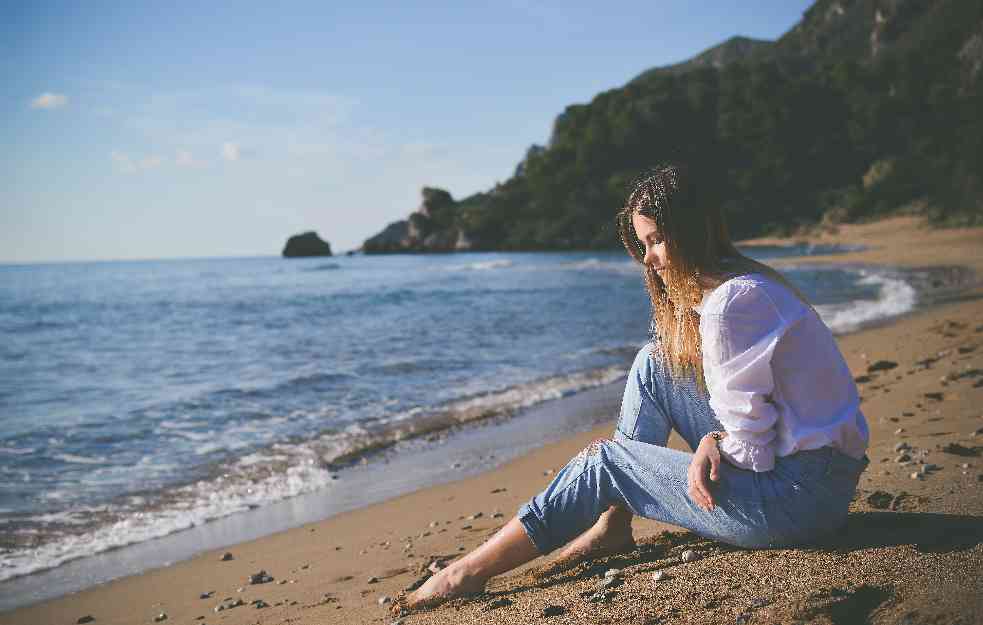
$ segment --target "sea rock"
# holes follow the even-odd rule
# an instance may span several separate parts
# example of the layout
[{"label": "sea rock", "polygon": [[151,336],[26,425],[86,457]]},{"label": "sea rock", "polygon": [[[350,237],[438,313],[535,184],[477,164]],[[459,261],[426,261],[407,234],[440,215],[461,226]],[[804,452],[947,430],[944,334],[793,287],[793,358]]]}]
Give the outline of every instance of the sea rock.
[{"label": "sea rock", "polygon": [[687,563],[696,561],[700,557],[698,553],[692,550],[686,550],[682,552],[681,557],[682,561]]},{"label": "sea rock", "polygon": [[541,613],[543,617],[547,617],[556,616],[564,613],[567,611],[564,607],[556,605],[549,605],[544,607]]},{"label": "sea rock", "polygon": [[320,238],[316,232],[311,231],[289,237],[283,249],[282,253],[283,257],[291,258],[298,257],[309,257],[332,256],[332,252],[329,244]]}]

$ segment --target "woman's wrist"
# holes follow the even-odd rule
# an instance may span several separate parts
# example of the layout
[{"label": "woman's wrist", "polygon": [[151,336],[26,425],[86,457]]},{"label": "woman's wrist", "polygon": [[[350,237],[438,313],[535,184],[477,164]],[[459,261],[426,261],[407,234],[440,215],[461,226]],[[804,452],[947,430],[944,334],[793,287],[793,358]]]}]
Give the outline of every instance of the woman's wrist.
[{"label": "woman's wrist", "polygon": [[727,432],[723,431],[710,431],[704,435],[703,440],[711,440],[714,444],[718,443],[722,440],[727,437]]}]

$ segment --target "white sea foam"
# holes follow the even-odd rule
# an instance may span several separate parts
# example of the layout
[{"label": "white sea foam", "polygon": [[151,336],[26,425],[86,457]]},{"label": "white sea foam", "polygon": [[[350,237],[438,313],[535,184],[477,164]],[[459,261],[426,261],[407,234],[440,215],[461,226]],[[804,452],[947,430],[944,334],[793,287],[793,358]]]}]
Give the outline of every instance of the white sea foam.
[{"label": "white sea foam", "polygon": [[106,462],[106,457],[86,457],[73,454],[64,453],[62,454],[56,454],[52,456],[54,459],[69,463],[80,464],[100,464]]},{"label": "white sea foam", "polygon": [[623,274],[640,275],[640,265],[631,261],[619,260],[603,260],[593,257],[584,260],[561,263],[559,267],[566,270],[582,270],[605,271]]},{"label": "white sea foam", "polygon": [[31,454],[35,452],[35,448],[26,448],[4,447],[0,447],[0,453],[4,454],[13,455],[26,455]]},{"label": "white sea foam", "polygon": [[[0,553],[0,581],[55,567],[67,561],[164,536],[239,512],[328,487],[334,479],[329,464],[334,460],[353,457],[365,450],[387,445],[431,431],[492,416],[508,414],[516,410],[615,381],[624,375],[624,366],[611,367],[557,376],[485,393],[449,403],[430,413],[416,408],[369,425],[354,423],[339,432],[327,432],[312,440],[295,443],[278,443],[239,458],[214,477],[170,490],[161,498],[127,497],[115,505],[99,508],[108,522],[103,525],[81,533],[68,531],[39,546]],[[64,525],[76,525],[82,517],[91,520],[91,514],[78,515],[75,511],[57,515],[40,515],[30,520],[44,525],[54,522]],[[197,453],[223,446],[214,444],[198,447]],[[166,506],[154,508],[154,499],[167,501]],[[37,532],[34,528],[24,528],[22,533]],[[50,498],[57,499],[57,493],[50,493]]]},{"label": "white sea foam", "polygon": [[[37,547],[12,551],[0,555],[0,581],[55,567],[67,561],[163,536],[241,511],[327,487],[332,480],[330,472],[321,466],[312,453],[308,459],[294,457],[296,463],[279,472],[272,472],[254,480],[206,480],[182,487],[170,493],[177,504],[163,509],[125,512],[116,521],[82,534],[68,533]],[[232,467],[229,474],[249,471],[247,467]],[[71,515],[58,518],[63,524],[69,522]],[[43,521],[55,520],[49,515],[44,515]]]},{"label": "white sea foam", "polygon": [[903,314],[913,309],[917,301],[917,292],[911,285],[899,278],[868,270],[860,270],[862,277],[857,284],[878,287],[878,295],[876,299],[868,300],[855,300],[845,305],[835,305],[817,306],[817,310],[824,321],[834,333],[850,332],[869,322]]},{"label": "white sea foam", "polygon": [[453,271],[483,271],[508,268],[513,267],[513,261],[506,259],[493,260],[481,261],[459,265],[453,265],[446,267],[446,270]]}]

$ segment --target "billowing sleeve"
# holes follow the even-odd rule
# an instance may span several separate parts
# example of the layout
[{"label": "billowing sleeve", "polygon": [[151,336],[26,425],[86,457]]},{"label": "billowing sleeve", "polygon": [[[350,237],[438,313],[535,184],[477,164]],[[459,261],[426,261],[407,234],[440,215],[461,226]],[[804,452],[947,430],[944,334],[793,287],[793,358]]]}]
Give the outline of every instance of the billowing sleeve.
[{"label": "billowing sleeve", "polygon": [[714,306],[708,306],[701,315],[700,326],[705,377],[710,398],[709,404],[729,435],[720,442],[720,452],[735,466],[758,472],[774,469],[776,428],[779,413],[771,395],[775,386],[771,360],[778,341],[789,326],[761,284],[746,282],[726,289]]}]

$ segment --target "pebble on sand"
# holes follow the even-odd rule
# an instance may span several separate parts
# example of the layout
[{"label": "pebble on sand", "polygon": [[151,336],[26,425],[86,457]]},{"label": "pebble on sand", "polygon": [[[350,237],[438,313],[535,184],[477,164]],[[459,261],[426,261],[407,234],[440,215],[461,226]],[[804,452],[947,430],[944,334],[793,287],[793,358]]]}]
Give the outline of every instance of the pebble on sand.
[{"label": "pebble on sand", "polygon": [[910,478],[915,480],[919,480],[923,477],[921,473],[919,472],[914,472],[910,474]]},{"label": "pebble on sand", "polygon": [[868,366],[868,372],[873,372],[889,370],[896,368],[898,365],[898,363],[892,361],[886,360],[879,360]]},{"label": "pebble on sand", "polygon": [[667,573],[662,570],[657,570],[652,575],[652,580],[656,582],[667,579]]},{"label": "pebble on sand", "polygon": [[162,622],[167,620],[168,618],[167,614],[163,612],[161,612],[161,613],[154,617],[154,622]]},{"label": "pebble on sand", "polygon": [[695,561],[699,559],[699,554],[692,550],[686,550],[682,552],[681,557],[682,561],[687,563]]},{"label": "pebble on sand", "polygon": [[274,578],[268,574],[265,570],[260,570],[260,571],[251,575],[250,576],[248,581],[250,585],[262,584],[274,581]]},{"label": "pebble on sand", "polygon": [[500,598],[496,599],[485,605],[482,609],[484,611],[489,611],[512,605],[513,601],[505,597]]},{"label": "pebble on sand", "polygon": [[542,617],[547,617],[559,615],[565,613],[566,609],[564,607],[556,605],[548,605],[543,608],[542,613]]},{"label": "pebble on sand", "polygon": [[90,615],[85,615],[78,618],[76,622],[79,625],[81,625],[95,621],[94,617]]},{"label": "pebble on sand", "polygon": [[221,556],[220,561],[230,561],[234,559],[234,555],[230,552],[226,552]]}]

